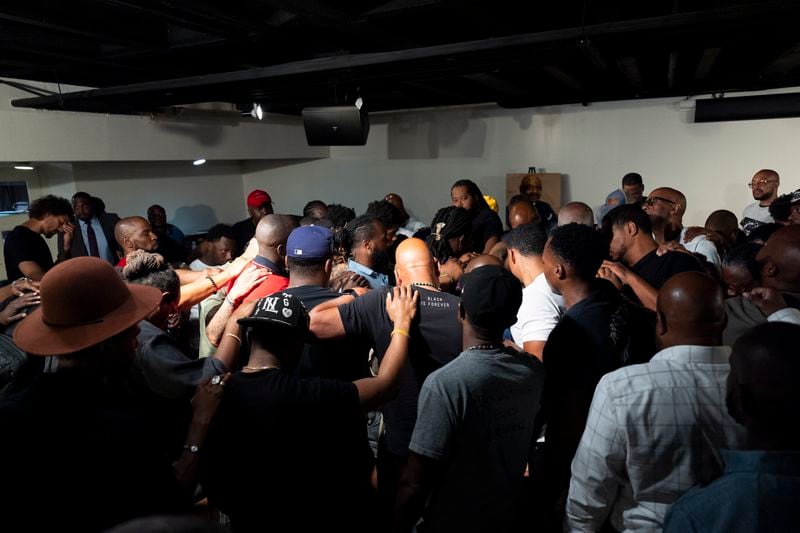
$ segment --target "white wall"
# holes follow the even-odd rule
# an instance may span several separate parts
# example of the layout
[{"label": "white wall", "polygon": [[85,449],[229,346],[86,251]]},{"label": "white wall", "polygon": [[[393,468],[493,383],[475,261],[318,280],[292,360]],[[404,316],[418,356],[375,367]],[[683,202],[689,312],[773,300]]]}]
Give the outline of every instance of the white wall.
[{"label": "white wall", "polygon": [[[11,99],[31,97],[32,95],[16,88],[0,84],[0,161],[64,162],[83,161],[162,161],[193,160],[198,158],[232,160],[310,157],[328,157],[328,149],[324,147],[308,147],[300,117],[268,115],[260,122],[237,114],[212,114],[186,109],[183,115],[171,118],[161,117],[111,115],[40,110],[11,107]],[[34,82],[24,82],[49,90],[56,90],[56,85]],[[82,89],[75,87],[62,87],[64,92]]]},{"label": "white wall", "polygon": [[108,212],[116,212],[122,217],[134,215],[146,216],[146,208],[157,203],[166,209],[169,222],[179,227],[186,233],[202,231],[219,222],[233,223],[247,217],[243,191],[241,165],[236,162],[209,162],[202,166],[196,167],[186,162],[120,163],[74,163],[75,188],[102,198],[106,204]]},{"label": "white wall", "polygon": [[271,163],[272,167],[244,170],[244,190],[264,186],[280,204],[280,211],[298,212],[308,199],[342,203],[362,212],[368,202],[393,191],[401,194],[410,210],[423,220],[429,221],[437,208],[449,203],[449,187],[456,179],[469,178],[504,204],[505,173],[526,171],[529,166],[565,174],[562,201],[581,200],[593,206],[601,204],[607,193],[618,187],[622,175],[633,170],[645,176],[647,190],[667,184],[683,191],[688,197],[686,224],[703,224],[706,216],[715,209],[726,208],[738,213],[752,200],[747,184],[755,170],[768,166],[782,174],[782,193],[800,187],[800,159],[795,155],[800,137],[800,119],[779,119],[722,123],[694,124],[691,111],[678,110],[679,99],[650,100],[506,110],[493,105],[377,115],[371,117],[372,126],[367,146],[331,148],[331,159]]}]

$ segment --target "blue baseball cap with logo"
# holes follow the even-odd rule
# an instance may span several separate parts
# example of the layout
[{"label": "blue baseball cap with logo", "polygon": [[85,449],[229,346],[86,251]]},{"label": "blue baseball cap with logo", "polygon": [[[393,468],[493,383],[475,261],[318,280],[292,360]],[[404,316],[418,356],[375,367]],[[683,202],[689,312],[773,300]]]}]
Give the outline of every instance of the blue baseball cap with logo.
[{"label": "blue baseball cap with logo", "polygon": [[329,229],[321,226],[313,225],[295,228],[290,234],[287,241],[287,256],[294,259],[324,260],[332,257],[332,244],[334,233]]}]

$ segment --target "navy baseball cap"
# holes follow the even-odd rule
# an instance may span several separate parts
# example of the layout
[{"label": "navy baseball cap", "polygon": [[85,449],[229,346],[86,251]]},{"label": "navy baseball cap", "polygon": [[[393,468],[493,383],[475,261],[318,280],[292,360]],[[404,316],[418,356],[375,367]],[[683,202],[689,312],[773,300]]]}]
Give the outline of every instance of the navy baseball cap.
[{"label": "navy baseball cap", "polygon": [[298,227],[293,230],[289,236],[287,242],[287,256],[294,259],[302,259],[323,260],[332,257],[332,247],[333,233],[330,229],[316,225]]}]

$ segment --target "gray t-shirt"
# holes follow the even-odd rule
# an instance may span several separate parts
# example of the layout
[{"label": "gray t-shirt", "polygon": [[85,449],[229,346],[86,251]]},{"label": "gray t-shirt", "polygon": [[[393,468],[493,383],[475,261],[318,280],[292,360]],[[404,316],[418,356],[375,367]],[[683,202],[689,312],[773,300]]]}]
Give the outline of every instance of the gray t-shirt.
[{"label": "gray t-shirt", "polygon": [[464,351],[454,360],[430,375],[422,387],[418,407],[418,416],[409,448],[414,453],[441,461],[445,472],[439,485],[435,488],[424,515],[426,531],[510,531],[523,504],[523,477],[532,443],[534,420],[539,407],[545,372],[539,360],[528,354],[508,349],[496,349],[488,351]]}]

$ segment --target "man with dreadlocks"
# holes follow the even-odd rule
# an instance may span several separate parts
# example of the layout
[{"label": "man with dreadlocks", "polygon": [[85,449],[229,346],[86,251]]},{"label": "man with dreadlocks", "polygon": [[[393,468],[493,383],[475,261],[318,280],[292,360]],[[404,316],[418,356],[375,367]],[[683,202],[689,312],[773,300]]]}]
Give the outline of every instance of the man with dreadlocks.
[{"label": "man with dreadlocks", "polygon": [[426,242],[433,256],[438,263],[440,273],[439,278],[440,287],[446,290],[452,290],[462,275],[464,266],[458,258],[469,251],[471,236],[471,221],[469,213],[461,207],[450,206],[440,209],[436,214],[431,225],[431,235],[427,238]]}]

